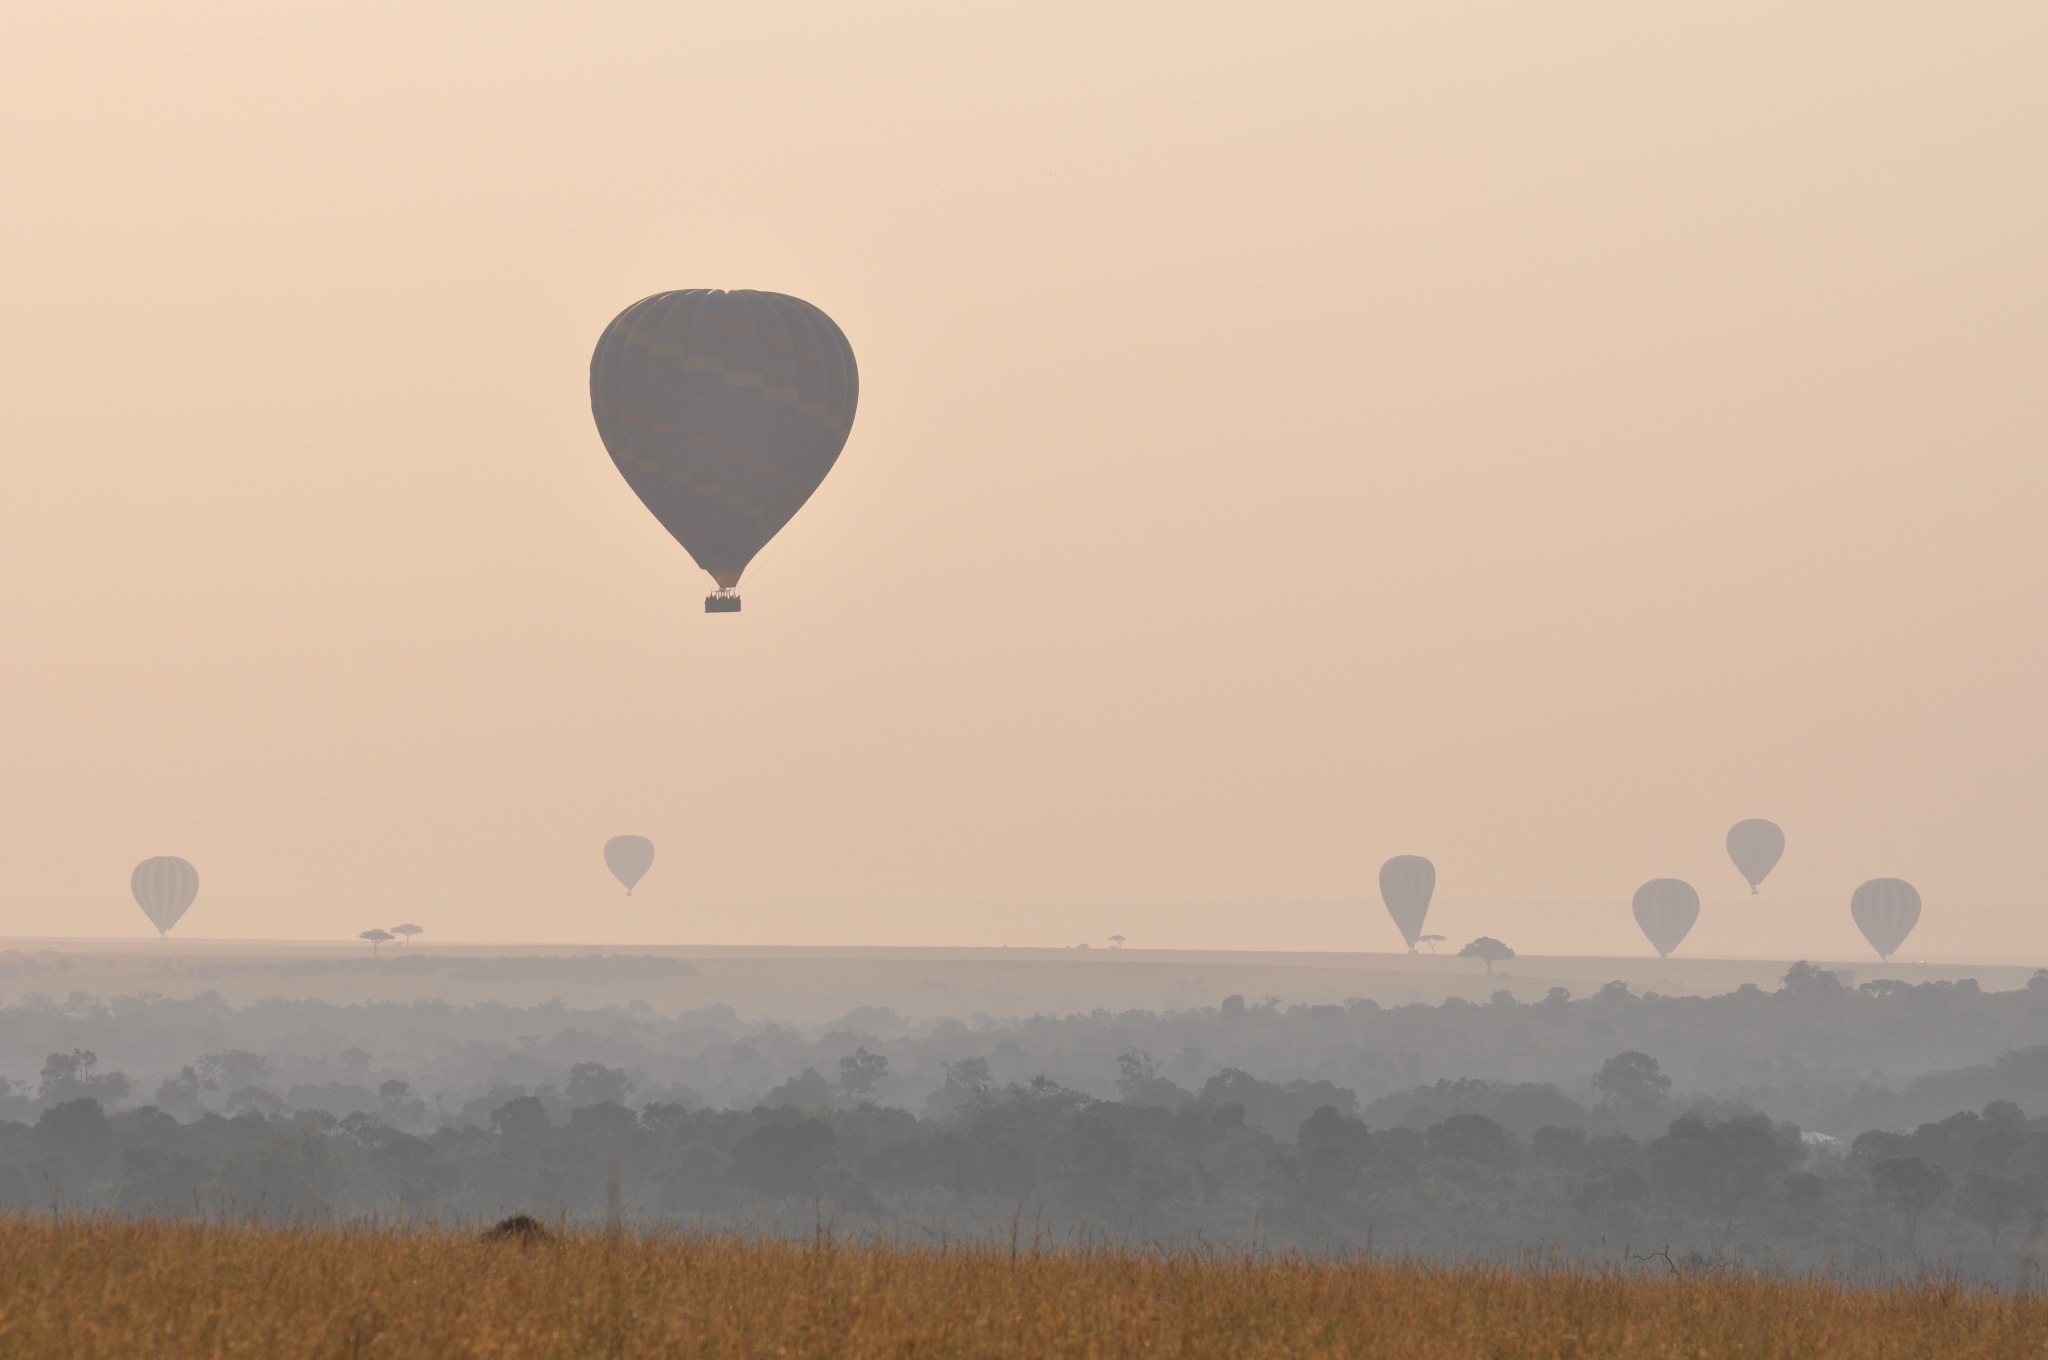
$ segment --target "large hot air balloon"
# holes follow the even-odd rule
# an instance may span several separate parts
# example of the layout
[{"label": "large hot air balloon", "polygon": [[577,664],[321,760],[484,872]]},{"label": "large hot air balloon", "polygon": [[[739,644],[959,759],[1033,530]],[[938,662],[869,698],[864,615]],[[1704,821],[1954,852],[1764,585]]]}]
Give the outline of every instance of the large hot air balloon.
[{"label": "large hot air balloon", "polygon": [[1727,833],[1726,846],[1730,857],[1756,894],[1762,881],[1772,870],[1781,857],[1785,846],[1784,834],[1776,824],[1764,819],[1746,819],[1735,824]]},{"label": "large hot air balloon", "polygon": [[1681,943],[1697,920],[1700,909],[1700,899],[1695,889],[1685,881],[1669,878],[1648,880],[1637,889],[1633,899],[1633,912],[1638,924],[1661,957],[1668,957]]},{"label": "large hot air balloon", "polygon": [[1414,954],[1433,894],[1437,874],[1431,861],[1420,856],[1401,854],[1383,863],[1379,877],[1381,892],[1388,911],[1407,944],[1409,953]]},{"label": "large hot air balloon", "polygon": [[138,904],[162,937],[174,926],[195,900],[199,885],[196,869],[187,861],[174,855],[149,858],[137,865],[131,874],[131,889]]},{"label": "large hot air balloon", "polygon": [[1920,895],[1910,883],[1894,878],[1881,878],[1867,881],[1855,890],[1851,903],[1852,918],[1881,959],[1886,960],[1900,947],[1918,922],[1922,906]]},{"label": "large hot air balloon", "polygon": [[591,360],[591,404],[601,438],[623,476],[659,521],[716,581],[720,590],[706,600],[707,612],[737,612],[736,586],[750,561],[808,499],[834,464],[850,432],[858,396],[857,364],[844,334],[824,312],[802,300],[774,292],[697,290],[660,293],[621,312],[602,334]]},{"label": "large hot air balloon", "polygon": [[604,860],[613,873],[625,887],[629,896],[637,883],[651,867],[655,854],[653,843],[645,837],[634,835],[615,836],[607,841],[603,849]]}]

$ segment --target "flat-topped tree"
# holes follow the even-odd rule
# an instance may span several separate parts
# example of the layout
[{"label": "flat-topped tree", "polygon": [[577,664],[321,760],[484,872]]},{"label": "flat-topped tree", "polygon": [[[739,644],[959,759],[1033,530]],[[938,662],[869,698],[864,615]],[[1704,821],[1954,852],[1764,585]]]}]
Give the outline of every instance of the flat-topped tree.
[{"label": "flat-topped tree", "polygon": [[423,928],[415,924],[406,923],[394,926],[391,930],[393,934],[403,938],[403,943],[409,945],[411,938],[423,933]]},{"label": "flat-topped tree", "polygon": [[392,933],[381,929],[372,929],[360,933],[359,938],[372,943],[374,957],[381,943],[386,942],[395,937]]},{"label": "flat-topped tree", "polygon": [[1438,934],[1425,934],[1418,936],[1417,943],[1430,945],[1432,954],[1436,954],[1436,945],[1445,942],[1448,937]]},{"label": "flat-topped tree", "polygon": [[1516,956],[1514,950],[1496,939],[1481,936],[1460,950],[1459,957],[1477,957],[1485,962],[1487,974],[1491,975],[1494,962],[1507,962]]}]

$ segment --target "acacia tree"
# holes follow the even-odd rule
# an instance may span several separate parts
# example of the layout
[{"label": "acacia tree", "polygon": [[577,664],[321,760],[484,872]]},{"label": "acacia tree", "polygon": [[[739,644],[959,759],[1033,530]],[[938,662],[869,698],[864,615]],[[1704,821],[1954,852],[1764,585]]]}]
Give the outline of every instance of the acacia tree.
[{"label": "acacia tree", "polygon": [[887,1075],[888,1061],[885,1056],[871,1053],[862,1046],[852,1054],[844,1056],[838,1061],[841,1071],[841,1085],[857,1096],[866,1096],[879,1081]]},{"label": "acacia tree", "polygon": [[994,1082],[986,1058],[974,1057],[952,1062],[943,1063],[942,1067],[947,1085],[964,1088],[975,1093],[985,1092]]},{"label": "acacia tree", "polygon": [[1479,958],[1485,962],[1487,974],[1491,976],[1494,963],[1512,960],[1517,952],[1496,939],[1482,936],[1462,948],[1459,954],[1461,958]]},{"label": "acacia tree", "polygon": [[411,938],[423,932],[423,928],[415,924],[399,924],[391,928],[392,933],[403,938],[403,942],[408,945]]},{"label": "acacia tree", "polygon": [[608,1102],[623,1105],[634,1086],[625,1069],[612,1068],[596,1061],[586,1060],[573,1065],[568,1075],[565,1094],[571,1108],[580,1108]]},{"label": "acacia tree", "polygon": [[1995,1251],[2003,1228],[2013,1221],[2034,1221],[2033,1233],[2039,1233],[2042,1213],[2048,1208],[2048,1181],[2037,1172],[2024,1170],[2014,1174],[2002,1174],[1981,1168],[1966,1171],[1956,1189],[1958,1206],[1966,1216],[1985,1228]]},{"label": "acacia tree", "polygon": [[1672,1077],[1662,1073],[1657,1059],[1639,1051],[1629,1050],[1608,1059],[1592,1079],[1592,1086],[1605,1102],[1632,1114],[1654,1114],[1663,1107],[1672,1086]]},{"label": "acacia tree", "polygon": [[1880,1200],[1907,1217],[1907,1249],[1912,1250],[1918,1217],[1950,1191],[1951,1183],[1946,1173],[1939,1165],[1930,1163],[1917,1156],[1888,1158],[1875,1164],[1870,1173],[1875,1193]]},{"label": "acacia tree", "polygon": [[381,943],[386,942],[395,937],[392,933],[381,929],[373,929],[360,933],[359,938],[372,943],[374,957]]}]

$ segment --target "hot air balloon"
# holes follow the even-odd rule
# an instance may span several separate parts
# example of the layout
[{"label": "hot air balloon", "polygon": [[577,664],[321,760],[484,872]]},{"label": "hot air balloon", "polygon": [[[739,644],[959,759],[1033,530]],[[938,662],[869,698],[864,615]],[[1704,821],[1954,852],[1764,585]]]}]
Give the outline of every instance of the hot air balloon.
[{"label": "hot air balloon", "polygon": [[608,867],[625,887],[629,897],[634,887],[651,867],[655,854],[653,843],[645,837],[634,835],[615,836],[607,841],[603,849],[603,857]]},{"label": "hot air balloon", "polygon": [[1852,918],[1881,959],[1888,960],[1914,928],[1921,914],[1921,897],[1911,884],[1897,878],[1880,878],[1867,881],[1855,890],[1851,903]]},{"label": "hot air balloon", "polygon": [[1414,954],[1432,897],[1437,874],[1431,861],[1421,856],[1401,855],[1390,859],[1383,864],[1379,877],[1381,892],[1388,911],[1407,944],[1409,953]]},{"label": "hot air balloon", "polygon": [[1697,920],[1700,909],[1700,899],[1695,889],[1685,881],[1669,878],[1648,880],[1637,889],[1633,899],[1633,912],[1638,924],[1661,957],[1668,957],[1681,943]]},{"label": "hot air balloon", "polygon": [[199,882],[195,868],[184,859],[172,855],[149,858],[137,865],[131,874],[131,888],[138,904],[162,937],[176,924],[196,898]]},{"label": "hot air balloon", "polygon": [[1761,882],[1772,870],[1781,857],[1785,846],[1784,834],[1776,824],[1764,819],[1746,819],[1735,824],[1727,833],[1726,846],[1730,857],[1756,894]]},{"label": "hot air balloon", "polygon": [[738,612],[737,584],[750,561],[808,499],[834,464],[850,432],[858,396],[857,363],[843,332],[823,311],[800,299],[770,292],[698,289],[655,294],[622,311],[603,332],[591,360],[591,405],[602,441],[635,494],[720,587],[706,602],[706,612]]}]

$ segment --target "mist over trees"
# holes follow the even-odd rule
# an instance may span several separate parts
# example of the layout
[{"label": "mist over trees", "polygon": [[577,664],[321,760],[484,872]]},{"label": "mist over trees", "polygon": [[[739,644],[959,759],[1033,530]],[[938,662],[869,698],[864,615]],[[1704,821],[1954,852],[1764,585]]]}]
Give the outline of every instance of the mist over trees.
[{"label": "mist over trees", "polygon": [[1846,982],[1801,963],[1779,985],[1706,998],[1635,995],[1620,985],[1523,1004],[1503,990],[1490,1004],[1285,1006],[1236,998],[1185,1010],[911,1024],[880,1008],[808,1028],[742,1019],[722,1006],[665,1015],[644,1004],[608,1007],[272,1002],[236,1008],[212,997],[33,998],[0,1011],[0,1200],[15,1209],[481,1220],[512,1212],[807,1233],[823,1218],[849,1231],[955,1235],[1006,1230],[1020,1216],[1043,1232],[1494,1256],[1548,1247],[1603,1260],[1653,1243],[1689,1259],[1871,1273],[1913,1270],[1928,1261],[1991,1280],[2030,1270],[2048,1214],[2048,972],[2016,991],[1984,992],[1974,983]]}]

